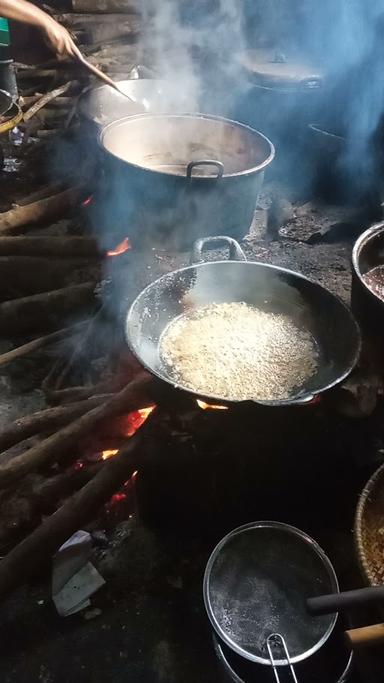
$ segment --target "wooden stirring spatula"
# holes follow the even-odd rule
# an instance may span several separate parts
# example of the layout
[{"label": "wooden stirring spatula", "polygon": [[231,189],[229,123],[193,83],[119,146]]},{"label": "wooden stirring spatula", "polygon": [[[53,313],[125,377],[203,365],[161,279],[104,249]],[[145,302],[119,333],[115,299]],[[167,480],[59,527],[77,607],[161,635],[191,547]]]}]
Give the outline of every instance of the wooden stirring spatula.
[{"label": "wooden stirring spatula", "polygon": [[99,69],[88,61],[83,55],[79,54],[78,56],[79,60],[83,65],[86,68],[92,73],[107,84],[114,88],[117,92],[131,101],[135,103],[135,101],[121,89],[115,81],[106,74]]}]

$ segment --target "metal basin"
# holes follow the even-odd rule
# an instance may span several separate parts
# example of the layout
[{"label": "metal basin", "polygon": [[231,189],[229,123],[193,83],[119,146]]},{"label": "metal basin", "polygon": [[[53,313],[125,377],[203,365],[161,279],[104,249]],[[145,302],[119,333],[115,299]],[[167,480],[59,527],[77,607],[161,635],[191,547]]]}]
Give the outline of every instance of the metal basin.
[{"label": "metal basin", "polygon": [[264,135],[240,123],[219,117],[199,114],[147,114],[122,119],[106,126],[101,132],[100,142],[104,157],[106,195],[110,198],[111,210],[125,217],[132,243],[151,241],[151,246],[167,244],[169,248],[191,247],[196,238],[220,233],[242,238],[249,230],[263,179],[263,174],[274,158],[274,146]]}]

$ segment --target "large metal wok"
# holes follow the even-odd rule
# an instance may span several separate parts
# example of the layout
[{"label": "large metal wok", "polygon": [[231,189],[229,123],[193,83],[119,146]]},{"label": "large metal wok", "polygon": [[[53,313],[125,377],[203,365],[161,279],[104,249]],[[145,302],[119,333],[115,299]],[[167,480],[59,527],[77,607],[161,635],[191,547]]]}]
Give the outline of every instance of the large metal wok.
[{"label": "large metal wok", "polygon": [[122,96],[107,85],[89,88],[81,95],[78,105],[78,109],[82,117],[97,129],[125,117],[147,112],[157,113],[194,111],[195,103],[192,96],[180,91],[174,83],[157,78],[148,70],[143,71],[143,67],[138,67],[130,73],[130,79],[117,82],[119,89],[128,95],[132,101]]},{"label": "large metal wok", "polygon": [[[143,366],[165,382],[176,385],[160,358],[159,345],[162,334],[170,322],[185,311],[213,303],[242,302],[270,311],[289,315],[296,324],[310,331],[317,343],[319,355],[318,370],[305,386],[299,387],[296,394],[286,401],[255,401],[269,405],[286,405],[308,402],[315,396],[341,382],[351,371],[357,362],[360,351],[360,335],[358,326],[348,308],[335,296],[323,287],[300,274],[281,268],[256,262],[247,262],[238,242],[228,237],[199,239],[195,244],[192,257],[193,265],[164,275],[141,292],[129,309],[126,321],[126,339],[131,349]],[[215,246],[224,241],[230,248],[230,261],[201,262],[204,245]],[[229,402],[219,396],[208,395],[203,398],[224,404]],[[178,387],[195,395],[191,389],[185,386]]]}]

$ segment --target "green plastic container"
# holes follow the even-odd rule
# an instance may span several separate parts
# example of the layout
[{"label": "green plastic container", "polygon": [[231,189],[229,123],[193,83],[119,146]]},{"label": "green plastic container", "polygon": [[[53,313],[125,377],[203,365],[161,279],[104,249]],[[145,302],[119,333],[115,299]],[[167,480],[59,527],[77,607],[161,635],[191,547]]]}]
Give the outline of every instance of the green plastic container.
[{"label": "green plastic container", "polygon": [[7,20],[3,18],[0,17],[0,45],[3,46],[9,46],[10,44],[10,40],[9,25]]}]

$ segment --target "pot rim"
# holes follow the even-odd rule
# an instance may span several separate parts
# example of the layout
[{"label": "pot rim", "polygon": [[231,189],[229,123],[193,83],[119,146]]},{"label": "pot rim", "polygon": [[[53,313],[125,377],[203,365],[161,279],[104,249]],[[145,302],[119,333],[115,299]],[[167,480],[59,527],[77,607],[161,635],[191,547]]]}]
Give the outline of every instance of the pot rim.
[{"label": "pot rim", "polygon": [[[215,632],[212,635],[215,652],[218,658],[220,663],[225,669],[228,674],[232,679],[234,683],[246,683],[246,681],[238,675],[229,661],[223,648],[224,643],[221,643]],[[354,651],[351,649],[348,660],[343,671],[335,683],[346,683],[351,673],[354,662]]]},{"label": "pot rim", "polygon": [[124,319],[125,328],[124,333],[126,342],[134,355],[145,369],[162,380],[174,387],[193,395],[198,399],[210,401],[224,405],[242,404],[256,404],[271,407],[280,407],[306,404],[315,398],[313,392],[307,391],[291,399],[271,401],[253,400],[228,400],[216,395],[200,394],[181,384],[177,384],[174,380],[156,371],[142,359],[132,342],[128,330],[128,323],[135,307],[140,299],[153,287],[176,273],[181,273],[189,270],[223,264],[237,264],[243,266],[256,266],[291,275],[306,281],[315,287],[323,289],[330,296],[337,300],[347,313],[355,330],[356,338],[356,345],[355,352],[348,366],[338,377],[315,391],[315,395],[320,394],[338,385],[348,377],[357,363],[360,356],[362,343],[360,328],[350,309],[339,297],[315,281],[298,272],[278,266],[254,261],[244,261],[222,260],[220,261],[208,261],[184,267],[163,275],[155,280],[144,288],[129,306]]},{"label": "pot rim", "polygon": [[[205,570],[203,582],[203,595],[204,603],[207,614],[212,626],[222,641],[228,645],[234,652],[248,660],[263,665],[271,666],[271,661],[267,658],[263,658],[252,654],[246,651],[234,642],[221,628],[217,621],[211,605],[209,594],[211,572],[215,562],[222,549],[231,538],[252,529],[265,528],[283,530],[297,537],[313,549],[315,553],[322,562],[327,571],[332,584],[334,593],[339,593],[339,588],[338,579],[332,564],[328,557],[321,547],[316,541],[303,531],[294,526],[280,522],[267,520],[252,522],[238,527],[228,533],[215,547],[210,556]],[[338,613],[335,613],[331,622],[322,637],[318,640],[316,644],[301,654],[291,658],[292,664],[296,664],[308,658],[320,649],[329,638],[335,627],[338,617]],[[282,666],[286,664],[285,660],[277,660],[275,665]]]},{"label": "pot rim", "polygon": [[[130,161],[126,161],[109,150],[107,148],[104,143],[104,139],[108,130],[124,122],[130,123],[138,120],[155,119],[178,119],[183,118],[216,121],[241,129],[262,140],[269,148],[269,154],[261,163],[253,167],[234,173],[223,173],[222,179],[230,178],[245,177],[263,171],[273,160],[275,156],[275,148],[272,142],[262,133],[245,124],[224,117],[211,115],[200,113],[179,113],[175,114],[155,113],[147,113],[123,116],[116,120],[107,124],[101,128],[98,137],[98,143],[103,151],[113,158],[134,168],[156,175],[168,176],[172,178],[181,178],[186,179],[186,175],[179,173],[168,173],[141,165]],[[215,180],[216,182],[217,177],[205,176],[192,177],[194,181],[200,181],[205,182]]]},{"label": "pot rim", "polygon": [[382,299],[376,295],[376,293],[367,286],[362,276],[360,265],[360,254],[363,247],[374,238],[383,233],[384,235],[384,220],[383,222],[377,223],[373,225],[362,233],[355,242],[352,251],[352,265],[355,273],[363,286],[379,302],[383,303]]}]

